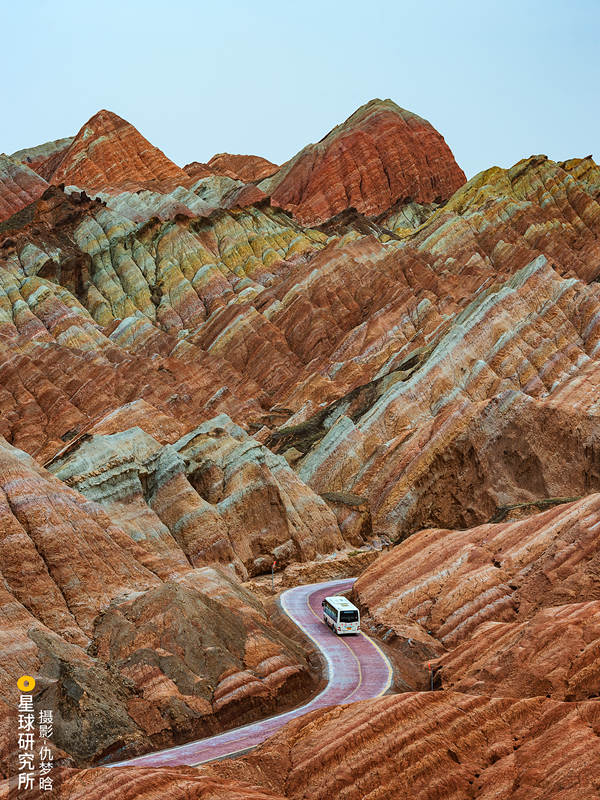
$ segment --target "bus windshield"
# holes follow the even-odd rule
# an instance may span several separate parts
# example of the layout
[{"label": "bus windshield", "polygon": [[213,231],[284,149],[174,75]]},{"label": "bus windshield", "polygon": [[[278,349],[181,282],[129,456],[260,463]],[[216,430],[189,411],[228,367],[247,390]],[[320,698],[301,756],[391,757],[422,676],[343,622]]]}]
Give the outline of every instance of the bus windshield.
[{"label": "bus windshield", "polygon": [[358,621],[358,612],[354,610],[350,611],[340,611],[340,622],[346,622],[346,623]]}]

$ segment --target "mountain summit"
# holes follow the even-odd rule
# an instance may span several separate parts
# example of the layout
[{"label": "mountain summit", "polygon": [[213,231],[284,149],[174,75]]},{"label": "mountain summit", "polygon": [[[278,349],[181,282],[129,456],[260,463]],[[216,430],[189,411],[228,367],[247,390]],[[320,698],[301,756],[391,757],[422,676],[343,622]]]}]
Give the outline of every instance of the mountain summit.
[{"label": "mountain summit", "polygon": [[308,145],[289,161],[273,176],[259,185],[271,198],[272,204],[284,208],[304,224],[319,224],[351,207],[368,216],[381,214],[403,198],[423,203],[446,201],[466,180],[464,173],[457,163],[444,139],[428,121],[388,100],[375,99],[356,110],[343,124],[337,126],[317,143]]},{"label": "mountain summit", "polygon": [[160,179],[188,179],[186,173],[141,135],[133,125],[112,112],[101,109],[80,129],[52,175],[51,182],[57,184],[75,185],[86,190],[96,191],[130,182],[143,182]]}]

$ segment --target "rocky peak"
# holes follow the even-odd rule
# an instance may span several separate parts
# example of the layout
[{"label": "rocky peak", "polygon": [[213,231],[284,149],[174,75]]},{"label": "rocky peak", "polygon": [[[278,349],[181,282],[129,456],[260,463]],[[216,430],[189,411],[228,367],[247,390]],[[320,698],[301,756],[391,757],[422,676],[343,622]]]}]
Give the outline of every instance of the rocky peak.
[{"label": "rocky peak", "polygon": [[308,145],[271,177],[264,180],[259,186],[271,197],[271,203],[290,212],[304,224],[320,224],[351,207],[368,216],[380,215],[400,200],[423,202],[444,202],[467,180],[443,138],[428,121],[388,100],[375,99],[357,109],[343,124],[337,126],[317,143]]},{"label": "rocky peak", "polygon": [[55,184],[75,185],[88,191],[96,191],[131,183],[143,183],[148,181],[179,178],[183,181],[188,179],[186,173],[141,135],[134,126],[114,113],[103,109],[98,112],[82,126],[51,177],[51,182]]}]

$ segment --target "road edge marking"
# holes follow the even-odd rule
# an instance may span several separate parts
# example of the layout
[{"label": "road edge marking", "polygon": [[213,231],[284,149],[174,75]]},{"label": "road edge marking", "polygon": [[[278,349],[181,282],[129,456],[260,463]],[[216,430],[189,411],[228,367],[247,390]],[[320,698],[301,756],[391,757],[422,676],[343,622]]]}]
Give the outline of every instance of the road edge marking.
[{"label": "road edge marking", "polygon": [[383,696],[388,691],[392,684],[393,676],[393,668],[389,659],[380,646],[367,634],[363,632],[363,635],[378,652],[386,664],[388,671],[388,679],[385,688],[378,693],[375,698]]}]

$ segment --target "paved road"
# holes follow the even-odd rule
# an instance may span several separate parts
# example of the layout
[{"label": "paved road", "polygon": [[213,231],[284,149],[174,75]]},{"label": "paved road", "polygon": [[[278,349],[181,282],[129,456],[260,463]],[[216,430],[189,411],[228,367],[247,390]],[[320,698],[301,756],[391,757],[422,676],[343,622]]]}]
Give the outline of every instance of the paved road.
[{"label": "paved road", "polygon": [[278,730],[287,722],[310,711],[332,705],[377,697],[385,693],[391,684],[392,672],[391,665],[379,647],[364,632],[356,636],[337,637],[323,622],[321,602],[325,596],[350,590],[355,578],[324,583],[296,587],[283,593],[280,599],[282,609],[314,643],[325,657],[327,664],[327,685],[317,696],[302,707],[207,738],[117,763],[109,766],[139,765],[154,766],[196,765],[255,747]]}]

